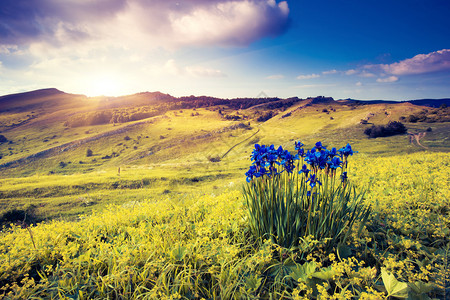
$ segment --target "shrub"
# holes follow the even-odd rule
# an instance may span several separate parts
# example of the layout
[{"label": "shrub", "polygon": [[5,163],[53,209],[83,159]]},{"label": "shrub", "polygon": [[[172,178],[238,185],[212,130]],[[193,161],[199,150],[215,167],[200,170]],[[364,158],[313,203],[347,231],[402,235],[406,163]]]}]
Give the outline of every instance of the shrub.
[{"label": "shrub", "polygon": [[364,133],[370,138],[385,137],[401,134],[407,133],[407,129],[402,122],[394,121],[389,123],[387,126],[377,126],[373,125],[372,127],[365,129]]},{"label": "shrub", "polygon": [[93,152],[89,147],[86,151],[86,157],[91,157],[93,154]]},{"label": "shrub", "polygon": [[330,152],[319,142],[306,154],[299,141],[296,145],[297,155],[292,155],[288,150],[283,150],[281,146],[277,149],[272,145],[268,146],[256,144],[251,156],[253,162],[246,174],[248,183],[244,186],[244,195],[248,209],[250,227],[253,234],[261,242],[267,239],[285,248],[294,248],[299,247],[301,242],[311,238],[322,243],[328,249],[333,246],[343,245],[347,239],[355,222],[360,221],[360,230],[367,220],[370,209],[362,204],[363,193],[357,193],[355,187],[348,181],[347,168],[347,158],[354,153],[349,144],[338,151],[334,147]]},{"label": "shrub", "polygon": [[257,118],[257,122],[264,122],[270,119],[276,115],[274,112],[270,111],[262,115]]},{"label": "shrub", "polygon": [[208,160],[211,162],[220,162],[221,160],[220,156],[216,155],[218,156],[208,156]]},{"label": "shrub", "polygon": [[35,215],[35,205],[29,205],[21,209],[12,209],[5,212],[0,216],[0,226],[8,226],[12,224],[22,225],[27,226],[25,225],[35,224],[42,220]]},{"label": "shrub", "polygon": [[7,142],[8,140],[4,135],[0,135],[0,144],[3,143]]}]

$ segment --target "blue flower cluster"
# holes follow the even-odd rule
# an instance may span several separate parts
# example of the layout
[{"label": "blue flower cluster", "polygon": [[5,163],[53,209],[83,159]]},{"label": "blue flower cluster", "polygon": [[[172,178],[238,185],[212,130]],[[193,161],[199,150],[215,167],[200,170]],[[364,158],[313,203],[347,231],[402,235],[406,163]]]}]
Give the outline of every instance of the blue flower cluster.
[{"label": "blue flower cluster", "polygon": [[[284,150],[281,146],[277,149],[272,145],[268,146],[256,144],[251,156],[252,164],[249,169],[245,174],[249,183],[254,178],[265,176],[271,177],[280,174],[285,171],[291,174],[295,168],[294,160],[301,160],[309,164],[309,170],[305,163],[298,173],[304,174],[307,178],[311,171],[311,174],[307,181],[312,189],[318,184],[322,184],[317,177],[317,172],[324,169],[327,174],[335,175],[336,170],[344,165],[348,156],[353,155],[353,151],[350,144],[338,150],[335,148],[328,150],[321,142],[317,142],[314,147],[306,152],[303,148],[304,144],[300,142],[295,142],[295,150],[298,152],[293,156],[288,150]],[[347,172],[344,172],[341,178],[343,182],[347,180]]]},{"label": "blue flower cluster", "polygon": [[297,159],[288,150],[284,150],[281,146],[277,149],[275,149],[274,145],[268,146],[263,145],[255,144],[255,148],[252,153],[251,158],[253,162],[249,170],[245,174],[247,177],[247,182],[251,181],[253,177],[257,178],[266,175],[270,177],[280,174],[285,171],[291,174],[295,167],[294,162]]}]

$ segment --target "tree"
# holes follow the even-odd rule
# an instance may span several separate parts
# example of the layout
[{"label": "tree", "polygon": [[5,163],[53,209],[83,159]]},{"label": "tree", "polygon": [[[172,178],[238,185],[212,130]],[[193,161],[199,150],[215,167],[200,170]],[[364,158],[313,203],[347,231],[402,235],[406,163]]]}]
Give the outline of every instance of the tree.
[{"label": "tree", "polygon": [[89,157],[93,155],[93,152],[89,147],[86,151],[86,156]]}]

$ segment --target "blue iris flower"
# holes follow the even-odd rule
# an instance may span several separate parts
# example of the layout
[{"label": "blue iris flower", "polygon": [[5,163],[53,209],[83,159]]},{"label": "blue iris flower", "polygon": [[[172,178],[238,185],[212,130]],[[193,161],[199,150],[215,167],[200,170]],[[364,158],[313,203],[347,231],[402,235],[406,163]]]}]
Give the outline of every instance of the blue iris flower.
[{"label": "blue iris flower", "polygon": [[295,150],[299,150],[305,145],[299,141],[297,142],[295,142]]},{"label": "blue iris flower", "polygon": [[249,182],[250,182],[257,172],[257,169],[255,165],[251,165],[249,169],[245,174],[247,176],[246,181]]},{"label": "blue iris flower", "polygon": [[334,170],[335,170],[339,167],[343,167],[341,166],[342,162],[339,157],[334,156],[331,160],[327,161],[328,168]]},{"label": "blue iris flower", "polygon": [[295,168],[294,164],[294,160],[296,159],[289,151],[285,150],[282,154],[281,156],[282,160],[281,164],[288,173],[292,173],[293,169]]},{"label": "blue iris flower", "polygon": [[332,157],[336,156],[337,152],[337,150],[334,146],[329,153],[330,157]]},{"label": "blue iris flower", "polygon": [[348,143],[346,146],[338,150],[342,158],[343,157],[349,157],[347,156],[353,155],[354,151],[352,149],[351,145]]},{"label": "blue iris flower", "polygon": [[321,150],[323,146],[321,142],[319,141],[320,142],[316,142],[315,146],[317,150],[321,151],[319,150]]},{"label": "blue iris flower", "polygon": [[316,142],[314,147],[311,150],[311,152],[314,152],[319,151],[319,152],[323,150],[326,150],[326,147],[322,145],[323,144],[319,141],[320,142]]},{"label": "blue iris flower", "polygon": [[326,167],[326,163],[328,159],[328,150],[318,151],[312,151],[315,149],[312,149],[310,153],[310,151],[306,154],[305,161],[309,164],[310,164],[312,168],[319,169],[323,169]]},{"label": "blue iris flower", "polygon": [[347,172],[343,172],[342,176],[341,174],[341,179],[344,184],[347,180],[348,179]]},{"label": "blue iris flower", "polygon": [[318,182],[319,185],[323,185],[322,184],[318,179],[316,176],[316,174],[312,174],[308,180],[305,182],[311,182],[309,183],[311,188],[314,188]]},{"label": "blue iris flower", "polygon": [[302,173],[306,175],[304,176],[308,176],[308,175],[310,171],[309,168],[308,170],[306,164],[304,164],[302,168],[299,172],[300,175]]}]

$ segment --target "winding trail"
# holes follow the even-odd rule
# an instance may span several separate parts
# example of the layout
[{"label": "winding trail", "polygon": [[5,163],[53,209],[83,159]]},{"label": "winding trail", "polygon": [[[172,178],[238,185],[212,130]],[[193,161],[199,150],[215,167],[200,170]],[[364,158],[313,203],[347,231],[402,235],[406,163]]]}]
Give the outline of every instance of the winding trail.
[{"label": "winding trail", "polygon": [[419,133],[408,133],[410,139],[410,143],[413,144],[414,144],[413,141],[416,141],[417,145],[426,149],[428,149],[428,147],[424,146],[420,143],[420,139],[426,136],[426,132],[421,132]]},{"label": "winding trail", "polygon": [[225,158],[227,154],[237,146],[241,144],[250,139],[258,133],[259,133],[260,129],[258,127],[258,130],[249,137],[234,145],[221,157],[221,159]]}]

